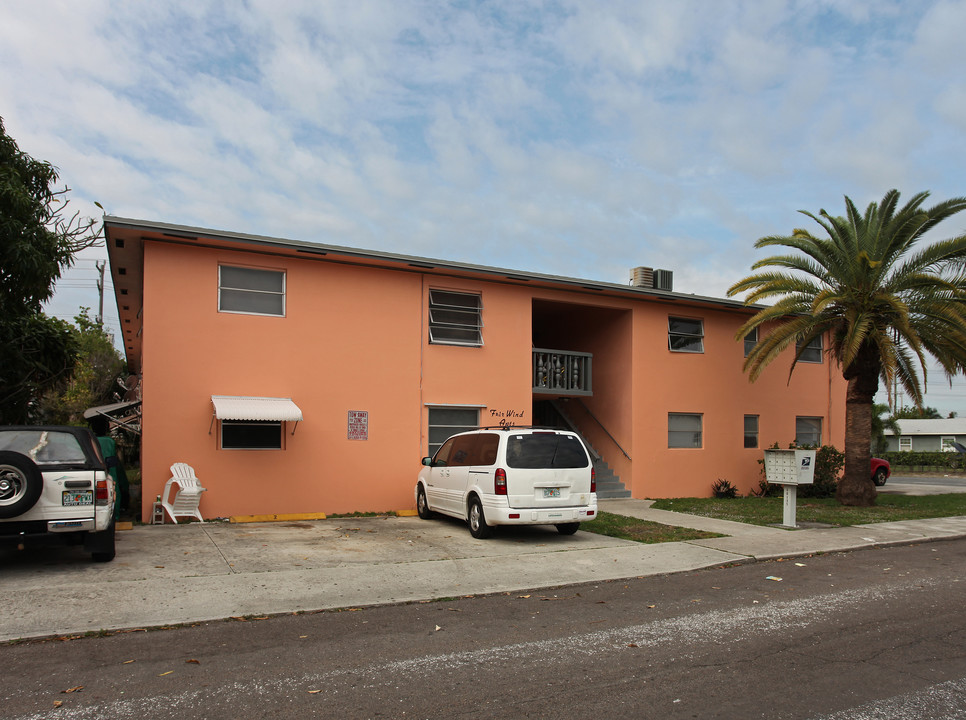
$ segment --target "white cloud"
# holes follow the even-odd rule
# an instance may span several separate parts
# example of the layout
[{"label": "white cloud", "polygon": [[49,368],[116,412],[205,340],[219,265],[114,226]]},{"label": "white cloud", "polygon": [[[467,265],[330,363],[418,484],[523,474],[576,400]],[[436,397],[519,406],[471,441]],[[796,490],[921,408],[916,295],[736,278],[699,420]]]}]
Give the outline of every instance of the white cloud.
[{"label": "white cloud", "polygon": [[750,269],[755,238],[808,224],[796,209],[841,211],[843,193],[864,204],[896,186],[908,194],[928,187],[936,200],[964,194],[966,91],[959,63],[966,3],[949,1],[745,0],[710,5],[702,0],[589,3],[567,0],[444,2],[357,0],[351,3],[255,0],[242,4],[180,0],[161,3],[35,1],[0,6],[0,110],[8,130],[26,152],[58,165],[80,208],[98,200],[114,214],[624,282],[629,268],[641,264],[672,269],[677,290],[718,295]]},{"label": "white cloud", "polygon": [[963,58],[963,36],[966,29],[966,4],[960,0],[943,0],[931,4],[922,15],[921,21],[916,29],[913,45],[910,50],[910,54],[923,60],[930,71],[942,74],[947,73],[951,67],[961,67]]}]

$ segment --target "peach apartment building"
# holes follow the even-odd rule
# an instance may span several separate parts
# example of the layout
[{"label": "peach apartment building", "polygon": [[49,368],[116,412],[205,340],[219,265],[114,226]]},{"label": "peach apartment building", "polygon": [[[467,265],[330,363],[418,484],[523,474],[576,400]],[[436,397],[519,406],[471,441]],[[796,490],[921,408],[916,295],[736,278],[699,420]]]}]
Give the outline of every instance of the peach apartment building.
[{"label": "peach apartment building", "polygon": [[742,371],[744,345],[734,334],[753,311],[734,301],[673,292],[670,272],[637,268],[630,286],[107,216],[105,232],[128,365],[142,382],[142,514],[146,518],[175,461],[192,464],[207,489],[200,506],[206,517],[411,509],[419,462],[452,433],[477,426],[534,424],[573,427],[585,437],[598,463],[601,493],[646,498],[709,495],[712,482],[726,478],[744,492],[758,485],[763,447],[795,441],[843,445],[845,382],[820,347],[807,348],[791,378],[792,349],[752,384]]}]

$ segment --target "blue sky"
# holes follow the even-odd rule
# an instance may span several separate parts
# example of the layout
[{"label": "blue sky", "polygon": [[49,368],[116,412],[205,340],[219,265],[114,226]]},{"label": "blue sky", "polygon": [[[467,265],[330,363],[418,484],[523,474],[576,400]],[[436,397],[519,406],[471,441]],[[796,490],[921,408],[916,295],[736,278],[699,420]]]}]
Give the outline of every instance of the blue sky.
[{"label": "blue sky", "polygon": [[[23,150],[56,165],[72,190],[73,208],[99,216],[94,200],[116,215],[427,256],[622,283],[637,264],[672,269],[676,290],[720,296],[762,256],[752,248],[755,239],[809,225],[796,210],[843,212],[843,194],[863,206],[895,186],[906,195],[929,189],[936,201],[964,194],[966,114],[966,1],[753,0],[432,2],[413,0],[188,2],[0,1],[0,116]],[[61,284],[50,312],[70,319],[80,305],[97,306],[94,264],[106,251],[87,252]],[[928,404],[966,414],[966,383],[950,389],[936,371],[930,375]],[[952,220],[940,235],[966,232],[965,217]],[[111,303],[104,319],[117,325]]]}]

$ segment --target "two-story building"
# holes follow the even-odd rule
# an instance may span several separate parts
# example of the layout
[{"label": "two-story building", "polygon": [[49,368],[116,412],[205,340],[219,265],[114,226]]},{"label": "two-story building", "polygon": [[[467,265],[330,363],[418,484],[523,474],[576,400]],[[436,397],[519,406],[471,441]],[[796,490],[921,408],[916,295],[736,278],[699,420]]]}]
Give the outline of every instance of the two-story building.
[{"label": "two-story building", "polygon": [[712,482],[725,478],[745,492],[758,485],[763,447],[794,441],[843,445],[845,383],[820,347],[808,348],[790,377],[791,350],[752,384],[741,370],[745,351],[754,338],[736,342],[736,332],[753,311],[739,302],[673,292],[670,272],[637,268],[631,285],[601,282],[107,216],[104,227],[128,364],[142,379],[142,476],[145,513],[177,460],[193,465],[206,488],[201,507],[206,517],[411,509],[419,462],[453,432],[487,425],[568,425],[580,431],[599,458],[602,492],[624,491],[638,498],[709,495]]}]

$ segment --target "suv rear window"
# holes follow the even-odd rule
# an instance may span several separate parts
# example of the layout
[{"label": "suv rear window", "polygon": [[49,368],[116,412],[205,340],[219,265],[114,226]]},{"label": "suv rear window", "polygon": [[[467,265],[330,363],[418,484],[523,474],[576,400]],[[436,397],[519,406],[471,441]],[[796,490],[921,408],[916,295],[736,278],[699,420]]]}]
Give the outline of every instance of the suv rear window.
[{"label": "suv rear window", "polygon": [[578,439],[571,435],[561,435],[553,433],[538,433],[534,434],[511,435],[507,440],[507,465],[512,468],[531,469],[560,468],[579,468],[588,467],[589,461],[586,452]]},{"label": "suv rear window", "polygon": [[76,437],[70,433],[44,430],[14,430],[0,432],[0,450],[15,451],[28,456],[38,464],[57,464],[84,465],[87,461],[84,451]]}]

